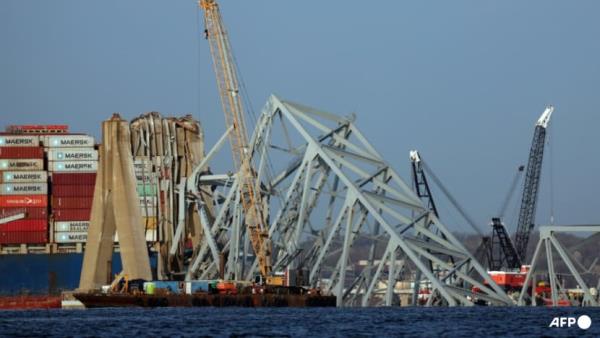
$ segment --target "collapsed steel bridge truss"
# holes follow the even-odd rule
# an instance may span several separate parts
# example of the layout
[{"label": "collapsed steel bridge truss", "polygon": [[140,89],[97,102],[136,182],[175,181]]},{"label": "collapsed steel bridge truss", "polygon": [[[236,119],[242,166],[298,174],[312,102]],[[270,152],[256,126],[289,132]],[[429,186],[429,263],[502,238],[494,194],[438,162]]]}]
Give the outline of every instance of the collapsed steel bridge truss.
[{"label": "collapsed steel bridge truss", "polygon": [[[394,288],[401,276],[411,271],[420,278],[417,285],[429,285],[432,291],[424,305],[474,305],[474,298],[496,305],[512,305],[513,302],[447,227],[436,217],[358,130],[352,117],[341,117],[271,96],[263,109],[250,143],[253,162],[258,177],[257,188],[265,197],[272,253],[273,271],[302,271],[303,284],[335,293],[339,306],[391,305],[395,299]],[[224,144],[228,130],[207,155],[202,163],[188,179],[187,187],[180,186],[181,201],[198,204],[204,230],[202,242],[196,247],[185,278],[214,278],[221,274],[227,279],[252,280],[257,271],[257,264],[245,231],[236,174],[210,175],[205,172],[209,163]],[[214,187],[215,215],[207,215],[206,200],[197,197],[197,192],[207,186]],[[366,262],[361,266],[355,263],[359,260]],[[474,295],[473,286],[479,291]]]},{"label": "collapsed steel bridge truss", "polygon": [[592,295],[590,288],[585,282],[575,265],[577,261],[571,258],[569,251],[564,248],[557,239],[555,233],[571,233],[575,232],[584,233],[600,233],[600,225],[572,225],[570,226],[546,226],[540,227],[540,238],[538,242],[531,262],[531,266],[528,272],[518,300],[518,305],[522,306],[529,302],[534,305],[536,301],[535,292],[531,298],[527,289],[535,290],[534,276],[539,272],[539,261],[545,251],[547,262],[548,276],[550,283],[552,305],[557,307],[559,300],[559,295],[563,296],[566,300],[566,291],[556,274],[555,266],[558,261],[554,259],[554,252],[562,260],[573,277],[583,292],[582,306],[598,306],[596,295]]}]

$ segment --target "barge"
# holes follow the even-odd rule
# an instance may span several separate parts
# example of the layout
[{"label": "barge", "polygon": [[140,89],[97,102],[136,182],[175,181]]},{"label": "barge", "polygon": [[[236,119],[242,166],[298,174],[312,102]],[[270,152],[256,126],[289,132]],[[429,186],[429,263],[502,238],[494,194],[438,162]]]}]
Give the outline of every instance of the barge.
[{"label": "barge", "polygon": [[185,294],[181,295],[177,294],[155,295],[137,294],[105,294],[98,292],[94,293],[75,293],[74,297],[85,305],[86,308],[114,307],[336,307],[336,296],[300,294],[214,294],[202,293],[190,295]]}]

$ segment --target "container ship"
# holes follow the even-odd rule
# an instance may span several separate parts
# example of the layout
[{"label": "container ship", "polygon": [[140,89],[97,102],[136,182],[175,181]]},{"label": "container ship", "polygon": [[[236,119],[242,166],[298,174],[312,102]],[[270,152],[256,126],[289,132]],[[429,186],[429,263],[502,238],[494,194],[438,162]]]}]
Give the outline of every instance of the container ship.
[{"label": "container ship", "polygon": [[[78,287],[89,223],[98,163],[98,147],[93,136],[70,132],[68,125],[13,125],[6,128],[0,135],[0,269],[3,273],[0,282],[0,308],[54,307],[62,291],[74,289]],[[121,271],[121,265],[116,242],[111,271]],[[148,239],[152,240],[155,235],[149,228]],[[152,223],[152,216],[145,215],[148,222]]]}]

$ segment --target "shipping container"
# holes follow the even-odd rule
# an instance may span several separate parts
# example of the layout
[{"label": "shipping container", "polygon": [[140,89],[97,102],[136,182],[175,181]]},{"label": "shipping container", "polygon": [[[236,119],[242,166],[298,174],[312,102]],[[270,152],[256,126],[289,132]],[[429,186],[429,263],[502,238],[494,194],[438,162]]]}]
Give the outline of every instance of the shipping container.
[{"label": "shipping container", "polygon": [[14,170],[23,171],[21,170],[34,171],[39,171],[44,170],[44,161],[41,159],[0,159],[0,170],[5,171],[10,170],[10,171]]},{"label": "shipping container", "polygon": [[87,233],[79,232],[57,232],[59,233],[54,233],[54,242],[57,243],[85,243],[87,240]]},{"label": "shipping container", "polygon": [[90,197],[94,195],[94,191],[95,185],[52,185],[51,191],[53,197]]},{"label": "shipping container", "polygon": [[96,172],[98,168],[98,161],[52,161],[48,163],[48,170],[54,172]]},{"label": "shipping container", "polygon": [[157,227],[158,222],[157,217],[142,217],[142,220],[144,229],[156,229]]},{"label": "shipping container", "polygon": [[48,242],[48,231],[40,231],[38,232],[0,232],[0,244],[43,244]]},{"label": "shipping container", "polygon": [[51,173],[51,180],[52,184],[57,185],[95,185],[96,179],[96,173]]},{"label": "shipping container", "polygon": [[16,220],[8,223],[0,224],[0,232],[33,232],[48,231],[48,224],[47,220]]},{"label": "shipping container", "polygon": [[141,216],[144,218],[152,218],[157,216],[157,212],[155,208],[151,208],[145,209],[147,208],[141,208]]},{"label": "shipping container", "polygon": [[52,197],[51,202],[51,207],[54,209],[89,209],[92,207],[93,197]]},{"label": "shipping container", "polygon": [[60,221],[58,222],[54,222],[53,224],[55,233],[56,232],[87,232],[90,224],[90,221]]},{"label": "shipping container", "polygon": [[185,285],[185,293],[188,294],[193,294],[199,292],[209,292],[210,288],[209,285],[215,281],[205,280],[197,280],[195,281],[187,281]]},{"label": "shipping container", "polygon": [[141,208],[156,208],[158,199],[156,196],[143,196],[139,198]]},{"label": "shipping container", "polygon": [[90,221],[91,209],[53,209],[52,212],[53,219],[56,221]]},{"label": "shipping container", "polygon": [[6,131],[10,133],[27,134],[48,134],[61,133],[59,134],[68,133],[69,128],[68,125],[11,125],[6,128]]},{"label": "shipping container", "polygon": [[156,180],[156,174],[151,172],[147,172],[143,173],[135,173],[138,184],[151,184],[155,182]]},{"label": "shipping container", "polygon": [[71,148],[94,147],[95,143],[93,136],[83,135],[54,135],[52,136],[46,136],[42,137],[42,142],[45,147],[59,148]]},{"label": "shipping container", "polygon": [[98,151],[91,148],[52,148],[48,150],[48,160],[51,161],[98,161]]},{"label": "shipping container", "polygon": [[15,207],[14,208],[8,207],[0,207],[0,218],[4,215],[10,215],[19,212],[25,212],[25,219],[42,219],[47,220],[48,216],[47,208],[45,207]]},{"label": "shipping container", "polygon": [[135,172],[151,172],[152,170],[152,162],[150,161],[148,157],[136,157],[133,162]]},{"label": "shipping container", "polygon": [[138,184],[137,186],[137,190],[138,194],[140,197],[145,196],[157,196],[157,185],[153,184]]},{"label": "shipping container", "polygon": [[153,281],[155,290],[156,289],[160,289],[168,292],[177,294],[182,293],[184,292],[184,288],[185,288],[184,282],[174,281]]},{"label": "shipping container", "polygon": [[48,176],[46,171],[3,171],[0,175],[0,183],[38,183],[47,182]]},{"label": "shipping container", "polygon": [[16,195],[6,196],[0,195],[0,207],[43,207],[48,205],[48,195],[19,195],[21,196]]},{"label": "shipping container", "polygon": [[11,183],[9,184],[0,184],[0,195],[46,195],[48,191],[47,188],[47,183]]},{"label": "shipping container", "polygon": [[[156,229],[152,230],[146,230],[145,233],[145,237],[147,242],[155,242],[158,240],[158,236],[157,231]],[[118,233],[115,233],[115,235],[113,237],[115,243],[117,243],[119,242]]]},{"label": "shipping container", "polygon": [[[146,175],[146,178],[151,180],[156,174],[153,170],[153,166],[150,162],[145,164],[134,164],[134,173],[138,179],[138,180],[142,180]],[[149,175],[153,175],[154,176],[149,176]]]},{"label": "shipping container", "polygon": [[0,147],[36,147],[40,145],[40,139],[38,136],[30,135],[2,135],[0,138]]},{"label": "shipping container", "polygon": [[44,149],[41,147],[0,147],[0,158],[3,159],[44,159]]}]

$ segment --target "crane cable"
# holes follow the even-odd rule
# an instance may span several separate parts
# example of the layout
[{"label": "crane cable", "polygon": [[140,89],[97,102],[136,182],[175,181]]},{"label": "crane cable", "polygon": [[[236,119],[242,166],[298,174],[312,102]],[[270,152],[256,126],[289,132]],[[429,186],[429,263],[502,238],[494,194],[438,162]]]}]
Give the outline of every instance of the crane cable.
[{"label": "crane cable", "polygon": [[[250,116],[251,121],[254,125],[253,131],[254,129],[255,131],[258,123],[258,117],[254,109],[254,107],[249,95],[242,72],[236,57],[236,54],[232,46],[230,46],[233,61],[237,70],[239,83],[239,88],[242,95],[242,99],[246,102],[247,111],[247,115]],[[270,155],[265,149],[265,154],[264,154],[267,166],[265,166],[266,170],[265,175],[268,182],[272,182],[273,178],[275,175],[275,171],[272,160]],[[266,192],[271,196],[275,196],[278,203],[281,207],[283,204],[282,196],[277,193],[273,193],[273,191]],[[270,186],[267,189],[272,190]],[[260,192],[260,184],[258,188]]]}]

